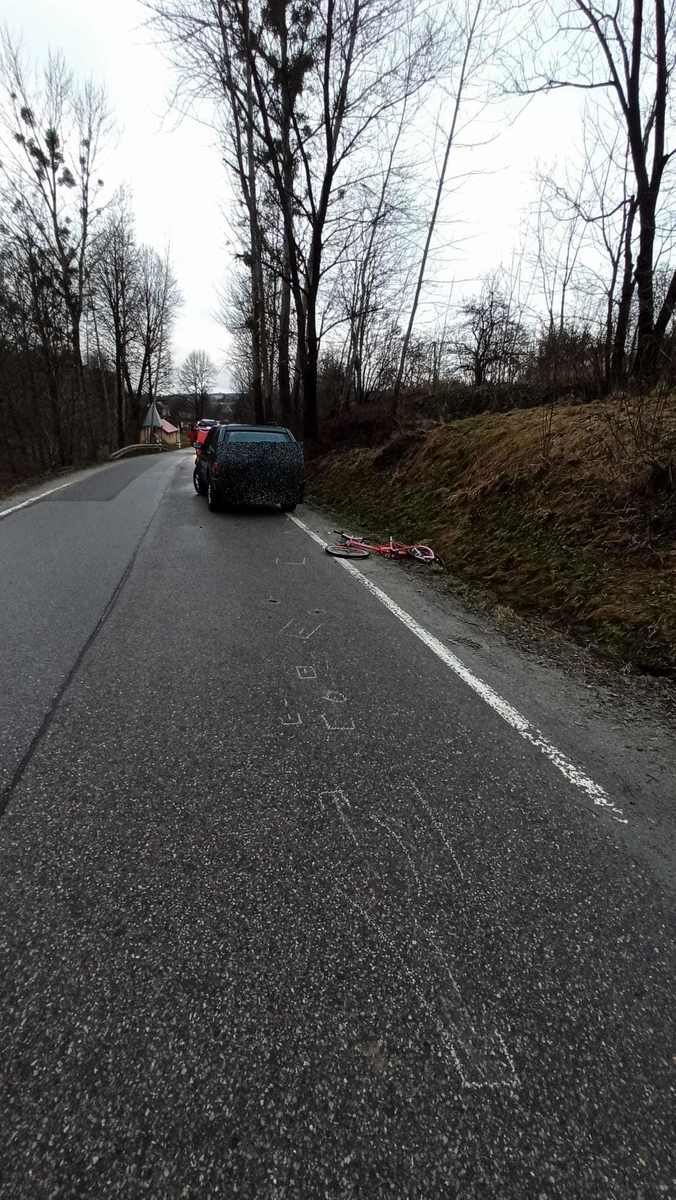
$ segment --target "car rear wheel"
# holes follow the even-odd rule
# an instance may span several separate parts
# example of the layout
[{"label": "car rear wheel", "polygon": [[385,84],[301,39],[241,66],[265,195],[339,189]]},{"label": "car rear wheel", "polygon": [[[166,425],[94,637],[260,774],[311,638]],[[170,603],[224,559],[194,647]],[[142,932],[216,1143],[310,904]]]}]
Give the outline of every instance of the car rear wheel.
[{"label": "car rear wheel", "polygon": [[196,466],[193,473],[193,482],[195,490],[198,495],[204,495],[206,491],[204,484],[200,476],[198,468]]}]

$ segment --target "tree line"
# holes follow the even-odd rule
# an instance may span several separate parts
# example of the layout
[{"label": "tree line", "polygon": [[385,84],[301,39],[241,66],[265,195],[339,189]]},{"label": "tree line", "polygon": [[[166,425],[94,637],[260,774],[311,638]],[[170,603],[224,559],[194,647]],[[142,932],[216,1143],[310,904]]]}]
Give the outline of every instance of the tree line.
[{"label": "tree line", "polygon": [[[674,364],[673,70],[676,53],[674,0],[615,0],[611,8],[592,0],[429,0],[145,0],[150,20],[179,71],[184,101],[210,105],[234,199],[230,222],[237,262],[221,298],[222,317],[231,332],[233,384],[249,396],[254,420],[280,420],[313,439],[325,413],[351,414],[377,396],[399,412],[413,390],[460,381],[477,388],[518,385],[604,392],[672,379]],[[86,459],[136,436],[145,404],[170,380],[172,320],[180,298],[168,255],[137,243],[130,198],[109,188],[99,174],[112,119],[101,88],[75,80],[57,54],[36,78],[5,34],[0,63],[0,432],[6,461],[25,455],[39,467]],[[565,90],[582,97],[577,156],[541,177],[521,248],[468,295],[454,302],[438,249],[449,215],[462,217],[458,180],[471,165],[467,151],[486,105]],[[213,369],[196,358],[185,366],[183,386],[200,414]]]},{"label": "tree line", "polygon": [[144,408],[170,378],[172,322],[181,299],[168,254],[137,241],[130,198],[123,188],[109,189],[101,175],[103,158],[114,127],[104,90],[91,81],[77,81],[61,55],[51,53],[42,69],[35,72],[6,31],[0,44],[0,469],[17,476],[98,458],[101,453],[137,440]]},{"label": "tree line", "polygon": [[[240,267],[223,300],[223,315],[232,335],[240,386],[248,387],[257,421],[276,416],[315,438],[327,386],[332,406],[348,412],[376,393],[388,392],[397,410],[408,389],[443,377],[474,382],[572,377],[601,391],[624,386],[649,387],[671,371],[676,275],[673,252],[672,93],[675,6],[662,0],[617,0],[610,6],[592,0],[452,1],[425,5],[403,0],[145,0],[153,23],[181,76],[184,95],[211,103],[237,205],[234,227]],[[429,301],[430,289],[441,283],[434,253],[449,180],[467,166],[465,147],[486,103],[565,89],[584,97],[577,159],[541,182],[522,252],[455,307]]]}]

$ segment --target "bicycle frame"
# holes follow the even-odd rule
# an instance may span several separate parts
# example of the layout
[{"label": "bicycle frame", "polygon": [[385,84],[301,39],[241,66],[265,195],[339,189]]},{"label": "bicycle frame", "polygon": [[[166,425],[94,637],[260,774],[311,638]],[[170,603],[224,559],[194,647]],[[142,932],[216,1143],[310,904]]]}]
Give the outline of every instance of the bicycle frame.
[{"label": "bicycle frame", "polygon": [[389,543],[367,543],[364,538],[355,536],[340,530],[334,530],[339,535],[338,544],[351,548],[363,550],[383,556],[397,561],[407,557],[411,557],[419,561],[434,561],[435,555],[431,548],[417,544],[406,544],[395,542],[390,536]]}]

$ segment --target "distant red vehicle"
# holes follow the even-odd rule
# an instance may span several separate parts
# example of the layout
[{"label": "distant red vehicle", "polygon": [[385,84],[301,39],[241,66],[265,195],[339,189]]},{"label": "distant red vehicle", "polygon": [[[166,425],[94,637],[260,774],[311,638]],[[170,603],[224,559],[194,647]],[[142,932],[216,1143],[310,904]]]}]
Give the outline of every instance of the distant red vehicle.
[{"label": "distant red vehicle", "polygon": [[191,444],[196,447],[202,445],[209,430],[219,423],[213,419],[200,419],[190,430],[188,436]]}]

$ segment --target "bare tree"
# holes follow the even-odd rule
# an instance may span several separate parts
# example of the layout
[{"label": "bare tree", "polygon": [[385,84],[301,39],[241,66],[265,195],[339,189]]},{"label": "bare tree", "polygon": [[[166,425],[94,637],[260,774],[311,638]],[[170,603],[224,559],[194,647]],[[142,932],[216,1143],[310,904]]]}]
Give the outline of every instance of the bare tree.
[{"label": "bare tree", "polygon": [[140,427],[144,405],[153,400],[161,386],[168,384],[171,377],[171,333],[176,311],[183,301],[172,269],[168,249],[162,258],[152,247],[142,246],[139,251],[139,273],[138,296],[132,333],[132,351],[124,367],[130,410],[130,422],[136,433]]},{"label": "bare tree", "polygon": [[495,279],[489,279],[484,286],[481,295],[465,304],[462,309],[463,321],[460,333],[455,342],[455,352],[461,369],[469,378],[474,386],[479,387],[486,383],[511,383],[517,378],[523,366],[528,346],[528,335],[522,324],[512,316],[509,297],[499,290]]},{"label": "bare tree", "polygon": [[454,96],[442,164],[438,179],[433,207],[429,220],[407,326],[402,342],[399,366],[394,387],[394,407],[397,411],[410,343],[426,273],[429,254],[435,231],[443,194],[452,150],[455,144],[460,116],[469,82],[482,64],[485,51],[483,44],[486,32],[484,0],[473,0],[467,6],[464,17],[459,17],[456,35],[461,54],[458,76],[453,88]]},{"label": "bare tree", "polygon": [[71,354],[78,386],[78,404],[87,429],[90,455],[95,452],[93,426],[87,407],[81,340],[81,329],[88,285],[92,231],[100,212],[100,194],[104,183],[96,174],[102,140],[111,125],[105,93],[92,82],[76,85],[61,55],[50,55],[39,87],[31,88],[20,50],[5,31],[0,42],[0,76],[6,92],[1,135],[2,148],[1,167],[5,189],[13,195],[12,210],[21,213],[21,220],[36,231],[53,260],[70,323]]},{"label": "bare tree", "polygon": [[638,309],[634,373],[643,381],[652,381],[658,372],[663,341],[676,304],[676,269],[672,275],[658,310],[655,303],[655,257],[658,214],[665,174],[675,151],[667,149],[668,108],[673,72],[676,61],[675,6],[662,0],[617,0],[609,9],[594,0],[575,0],[565,7],[557,0],[539,0],[536,14],[529,13],[531,27],[541,31],[543,37],[536,45],[529,39],[534,55],[527,63],[523,57],[514,71],[519,91],[548,91],[560,88],[580,88],[609,95],[616,119],[625,132],[632,169],[638,246],[634,270]]},{"label": "bare tree", "polygon": [[[74,416],[68,397],[64,364],[69,355],[70,333],[68,316],[51,256],[34,229],[24,220],[16,219],[10,224],[3,222],[0,226],[0,339],[2,346],[2,382],[0,388],[17,449],[37,458],[41,467],[64,465],[71,460]],[[34,416],[29,424],[23,419],[22,408],[28,400]]]},{"label": "bare tree", "polygon": [[[621,383],[625,375],[626,351],[635,286],[633,236],[637,200],[628,190],[629,149],[616,122],[608,124],[598,106],[586,115],[583,133],[583,161],[578,180],[573,186],[548,176],[542,177],[537,224],[537,269],[542,281],[547,311],[549,339],[553,346],[557,324],[560,336],[569,324],[567,307],[572,290],[580,297],[588,293],[592,302],[592,313],[596,302],[604,305],[598,321],[603,330],[603,377],[605,389]],[[593,314],[586,312],[583,323]]]},{"label": "bare tree", "polygon": [[[295,339],[295,398],[302,391],[303,429],[308,438],[317,434],[317,368],[322,334],[320,289],[328,272],[337,264],[345,233],[332,215],[350,181],[349,166],[357,161],[378,123],[423,88],[435,56],[428,15],[416,16],[409,0],[311,0],[306,4],[251,4],[246,0],[147,0],[147,5],[168,40],[188,86],[195,88],[195,77],[210,96],[225,96],[233,153],[230,160],[249,214],[254,206],[258,219],[250,224],[247,260],[252,273],[252,350],[260,363],[266,359],[258,350],[265,295],[270,291],[256,276],[261,262],[280,280],[278,377],[282,409],[289,408],[291,340]],[[258,178],[266,178],[281,215],[281,255],[266,237]]]},{"label": "bare tree", "polygon": [[216,369],[215,365],[204,350],[193,350],[187,356],[178,372],[178,379],[179,385],[184,392],[192,398],[196,421],[203,417],[207,398],[216,375]]},{"label": "bare tree", "polygon": [[412,223],[408,197],[398,181],[393,182],[393,158],[398,140],[396,136],[389,151],[381,179],[355,189],[353,199],[357,212],[344,218],[349,234],[349,247],[338,266],[333,307],[336,311],[336,323],[347,324],[347,340],[343,366],[343,393],[341,407],[345,411],[352,401],[358,406],[368,401],[372,394],[392,386],[396,377],[396,348],[399,343],[397,308],[399,298],[407,283],[410,254],[406,239]]},{"label": "bare tree", "polygon": [[141,279],[139,253],[134,236],[133,221],[127,196],[122,192],[99,234],[94,275],[94,285],[101,312],[101,324],[111,350],[115,373],[116,415],[117,439],[120,446],[138,431],[130,428],[128,408],[127,381],[130,376],[130,359],[133,353],[134,335],[139,329],[139,312]]},{"label": "bare tree", "polygon": [[94,458],[139,431],[143,401],[169,380],[171,372],[171,331],[173,315],[180,298],[168,257],[135,243],[129,200],[121,193],[112,205],[102,204],[103,183],[98,174],[99,153],[110,122],[104,93],[92,82],[77,84],[60,55],[50,55],[43,70],[30,71],[18,46],[4,32],[0,39],[0,472],[9,461],[17,474]]}]

